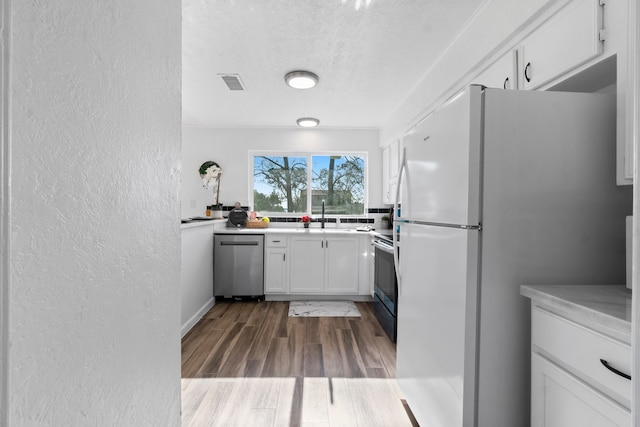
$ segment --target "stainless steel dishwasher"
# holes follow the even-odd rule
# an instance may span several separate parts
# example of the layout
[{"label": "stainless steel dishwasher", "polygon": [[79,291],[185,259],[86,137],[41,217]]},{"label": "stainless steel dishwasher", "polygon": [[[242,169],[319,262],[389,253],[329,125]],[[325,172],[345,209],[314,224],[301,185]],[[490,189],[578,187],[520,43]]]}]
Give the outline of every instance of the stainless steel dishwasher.
[{"label": "stainless steel dishwasher", "polygon": [[214,234],[214,296],[225,297],[251,297],[263,299],[264,295],[264,235],[246,234]]}]

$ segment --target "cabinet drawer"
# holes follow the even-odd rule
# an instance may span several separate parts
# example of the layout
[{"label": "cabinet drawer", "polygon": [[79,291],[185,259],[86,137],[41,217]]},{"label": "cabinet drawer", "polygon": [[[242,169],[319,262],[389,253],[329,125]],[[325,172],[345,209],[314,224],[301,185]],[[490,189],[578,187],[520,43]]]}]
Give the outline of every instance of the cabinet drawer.
[{"label": "cabinet drawer", "polygon": [[273,236],[266,236],[265,241],[266,239],[266,246],[269,247],[286,247],[287,245],[287,237],[285,236],[279,235],[275,235]]},{"label": "cabinet drawer", "polygon": [[584,383],[538,354],[532,353],[532,378],[531,427],[551,427],[555,426],[570,427],[596,426],[603,427],[631,427],[631,414],[629,410],[624,408]]},{"label": "cabinet drawer", "polygon": [[[631,394],[631,381],[610,371],[601,363],[601,359],[607,361],[610,366],[630,376],[631,370],[631,347],[626,344],[537,307],[532,307],[532,344],[579,377],[604,393],[625,405],[629,405]],[[533,351],[539,351],[534,347]]]}]

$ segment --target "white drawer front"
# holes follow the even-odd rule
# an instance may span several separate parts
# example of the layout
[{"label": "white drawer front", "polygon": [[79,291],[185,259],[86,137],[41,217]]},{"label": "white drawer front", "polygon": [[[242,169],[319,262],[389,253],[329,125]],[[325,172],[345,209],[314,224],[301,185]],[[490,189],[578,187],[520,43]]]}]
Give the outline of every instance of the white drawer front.
[{"label": "white drawer front", "polygon": [[575,371],[574,373],[593,385],[604,393],[614,398],[616,394],[626,400],[625,404],[629,404],[631,393],[631,381],[610,371],[601,363],[601,359],[606,361],[612,367],[626,374],[631,375],[631,350],[630,346],[578,324],[536,307],[532,307],[532,344],[543,350],[553,358]]},{"label": "white drawer front", "polygon": [[610,427],[631,427],[631,414],[629,410],[624,408],[580,381],[567,372],[538,354],[532,353],[532,386],[531,427],[582,427],[587,426]]},{"label": "white drawer front", "polygon": [[273,236],[266,236],[266,246],[269,247],[286,247],[287,245],[287,237],[285,236],[279,235],[275,235]]}]

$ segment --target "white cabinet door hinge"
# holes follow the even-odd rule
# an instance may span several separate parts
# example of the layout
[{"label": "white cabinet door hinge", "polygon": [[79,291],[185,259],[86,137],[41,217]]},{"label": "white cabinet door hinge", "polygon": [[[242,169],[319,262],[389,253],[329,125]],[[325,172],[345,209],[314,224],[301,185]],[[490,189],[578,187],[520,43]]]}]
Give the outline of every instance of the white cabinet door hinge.
[{"label": "white cabinet door hinge", "polygon": [[[599,6],[603,9],[600,11],[599,18],[602,26],[604,27],[603,18],[605,5],[607,4],[607,0],[599,0]],[[607,32],[605,28],[601,28],[598,35],[599,37],[599,41],[604,42],[607,38]]]},{"label": "white cabinet door hinge", "polygon": [[607,37],[608,34],[606,29],[601,29],[598,34],[599,38],[599,41],[604,41],[608,38]]}]

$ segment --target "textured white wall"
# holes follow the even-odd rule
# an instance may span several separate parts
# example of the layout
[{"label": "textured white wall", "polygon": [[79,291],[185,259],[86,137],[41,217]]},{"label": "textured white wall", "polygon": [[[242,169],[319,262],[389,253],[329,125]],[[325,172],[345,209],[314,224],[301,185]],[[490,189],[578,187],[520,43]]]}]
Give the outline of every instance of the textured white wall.
[{"label": "textured white wall", "polygon": [[179,222],[181,1],[82,0],[48,1],[25,0],[12,2],[12,79],[11,226],[9,415],[12,426],[63,426],[80,425],[164,426],[180,424],[180,237]]},{"label": "textured white wall", "polygon": [[[248,157],[249,150],[328,151],[359,151],[368,153],[369,189],[368,193],[370,206],[379,207],[381,200],[381,151],[378,144],[378,130],[303,129],[267,128],[219,128],[183,127],[182,175],[182,218],[204,215],[206,206],[214,202],[211,190],[204,189],[197,170],[203,162],[209,160],[217,161],[223,171],[220,190],[220,202],[226,205],[232,205],[236,200],[245,206],[248,202],[249,164]],[[196,205],[192,207],[194,200]]]},{"label": "textured white wall", "polygon": [[9,352],[8,317],[9,298],[8,300],[9,242],[10,229],[9,224],[9,141],[8,110],[9,106],[8,97],[9,91],[8,78],[9,74],[8,57],[10,18],[9,0],[5,0],[0,3],[0,20],[1,24],[0,39],[0,166],[0,209],[2,213],[0,217],[0,425],[6,425],[8,401],[8,356]]}]

